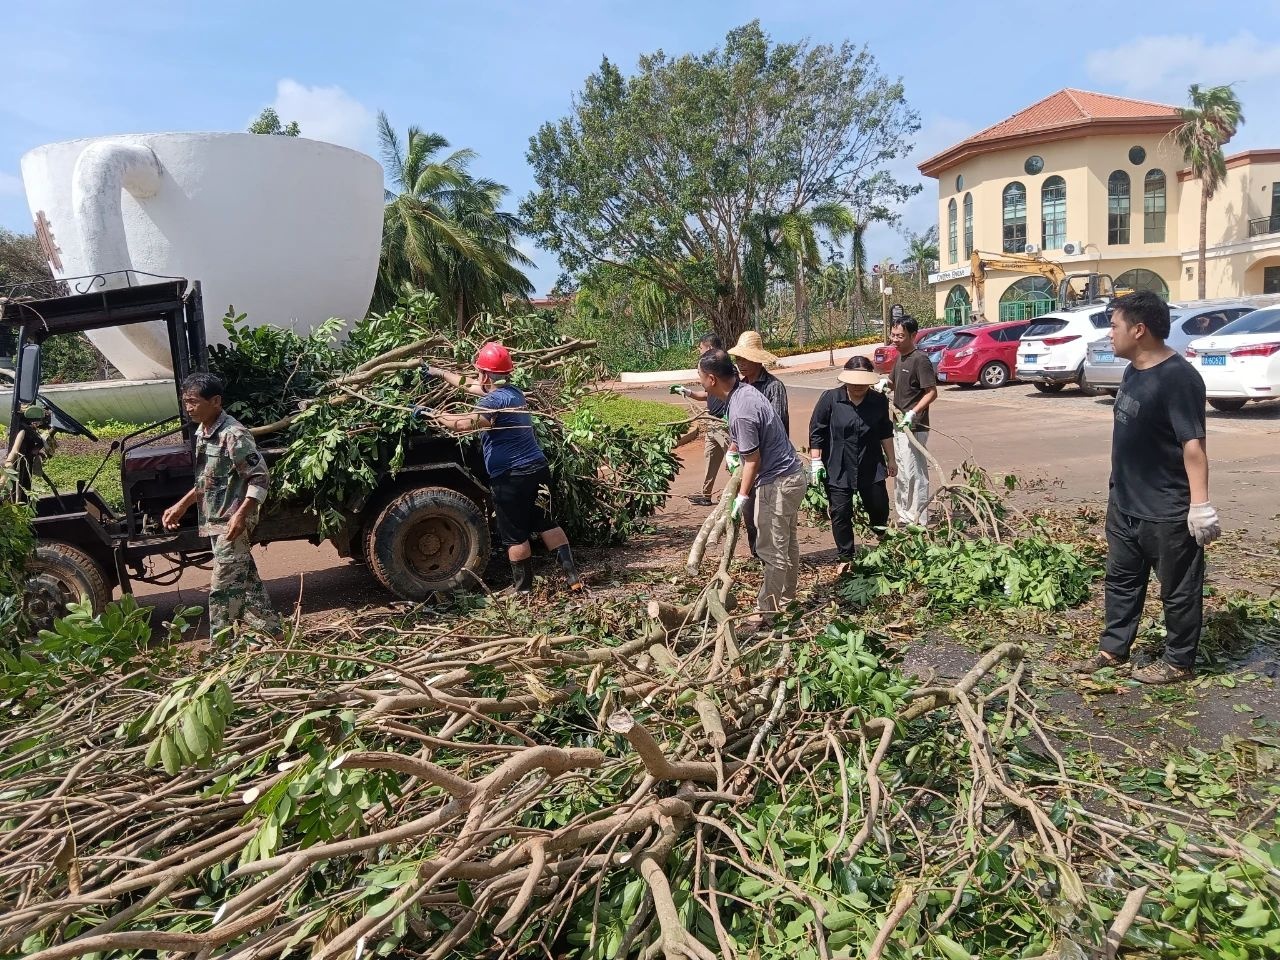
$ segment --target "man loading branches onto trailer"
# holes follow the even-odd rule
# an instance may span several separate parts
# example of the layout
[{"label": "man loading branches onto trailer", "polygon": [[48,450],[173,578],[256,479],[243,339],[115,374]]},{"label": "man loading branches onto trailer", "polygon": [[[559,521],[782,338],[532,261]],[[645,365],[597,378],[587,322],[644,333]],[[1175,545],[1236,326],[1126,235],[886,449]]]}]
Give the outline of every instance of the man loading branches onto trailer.
[{"label": "man loading branches onto trailer", "polygon": [[512,569],[514,591],[527,595],[533,588],[531,533],[538,533],[547,549],[554,552],[572,591],[584,590],[566,535],[540,499],[544,489],[549,500],[552,480],[547,459],[534,434],[532,417],[523,393],[508,380],[515,369],[510,353],[501,343],[491,342],[482,346],[473,362],[479,378],[474,379],[430,365],[425,371],[427,378],[436,377],[479,398],[472,413],[457,415],[444,413],[425,406],[414,407],[417,415],[455,433],[482,431],[482,448],[497,517],[498,530]]},{"label": "man loading branches onto trailer", "polygon": [[252,535],[269,488],[269,472],[249,430],[222,409],[224,387],[222,381],[211,373],[193,373],[182,382],[182,402],[188,417],[199,425],[196,437],[196,480],[193,489],[162,514],[164,528],[175,531],[192,504],[198,504],[199,534],[212,539],[213,561],[208,603],[211,639],[215,639],[242,622],[267,635],[278,637],[282,631],[251,554]]}]

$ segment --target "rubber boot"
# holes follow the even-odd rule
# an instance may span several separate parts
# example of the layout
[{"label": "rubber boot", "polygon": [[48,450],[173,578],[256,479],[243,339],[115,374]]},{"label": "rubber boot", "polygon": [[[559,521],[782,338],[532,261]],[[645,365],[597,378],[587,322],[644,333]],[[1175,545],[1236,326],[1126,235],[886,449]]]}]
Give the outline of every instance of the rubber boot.
[{"label": "rubber boot", "polygon": [[515,593],[526,595],[532,593],[534,582],[532,566],[532,558],[528,558],[518,561],[510,561],[513,578],[512,588]]},{"label": "rubber boot", "polygon": [[569,543],[556,548],[556,555],[560,566],[566,577],[570,590],[575,592],[583,590],[584,586],[578,573]]}]

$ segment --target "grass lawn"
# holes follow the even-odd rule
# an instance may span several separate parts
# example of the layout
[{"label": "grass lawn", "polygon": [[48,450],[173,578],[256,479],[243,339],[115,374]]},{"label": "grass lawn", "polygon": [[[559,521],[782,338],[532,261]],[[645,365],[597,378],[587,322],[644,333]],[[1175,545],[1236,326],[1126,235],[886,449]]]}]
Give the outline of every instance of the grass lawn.
[{"label": "grass lawn", "polygon": [[[59,434],[55,454],[45,464],[46,472],[61,493],[74,493],[78,479],[88,481],[97,470],[112,440],[121,439],[139,428],[135,425],[116,423],[87,423],[87,427],[98,436],[97,444],[82,437],[69,437]],[[116,451],[98,475],[93,487],[112,509],[123,507],[123,501],[120,472],[120,454]],[[34,485],[37,493],[47,492],[45,486],[38,478]]]},{"label": "grass lawn", "polygon": [[590,395],[580,406],[579,410],[588,411],[605,423],[612,426],[628,426],[642,433],[655,434],[673,425],[683,433],[688,415],[680,406],[663,402],[639,399],[620,393],[603,392]]}]

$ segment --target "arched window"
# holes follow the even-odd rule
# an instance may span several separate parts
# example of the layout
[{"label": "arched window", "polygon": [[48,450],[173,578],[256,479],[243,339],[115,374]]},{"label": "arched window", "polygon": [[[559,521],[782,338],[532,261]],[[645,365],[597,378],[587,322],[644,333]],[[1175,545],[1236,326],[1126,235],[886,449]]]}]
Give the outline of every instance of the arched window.
[{"label": "arched window", "polygon": [[954,198],[950,200],[948,207],[948,245],[949,263],[957,263],[957,205]]},{"label": "arched window", "polygon": [[1126,172],[1118,170],[1110,175],[1108,182],[1108,245],[1130,244],[1130,178]]},{"label": "arched window", "polygon": [[974,248],[973,229],[973,201],[971,193],[966,193],[963,202],[963,234],[964,256],[967,260],[972,254]]},{"label": "arched window", "polygon": [[1002,194],[1003,241],[1002,248],[1005,253],[1022,253],[1027,242],[1026,219],[1026,190],[1023,184],[1015,181],[1007,185]]},{"label": "arched window", "polygon": [[1042,277],[1024,277],[1007,288],[1001,296],[999,304],[999,317],[1000,321],[1026,320],[1040,315],[1054,309],[1056,292],[1051,281]]},{"label": "arched window", "polygon": [[1166,180],[1163,171],[1154,168],[1146,174],[1144,182],[1144,243],[1163,243],[1165,239],[1166,201]]},{"label": "arched window", "polygon": [[957,284],[952,287],[948,293],[945,303],[944,314],[946,323],[950,325],[964,324],[968,322],[971,314],[971,303],[968,293],[963,285]]},{"label": "arched window", "polygon": [[1043,182],[1041,194],[1042,235],[1042,249],[1046,251],[1060,249],[1066,242],[1066,181],[1060,176],[1051,176]]},{"label": "arched window", "polygon": [[1161,297],[1167,301],[1170,294],[1166,283],[1160,275],[1148,269],[1142,268],[1135,268],[1120,274],[1114,281],[1115,287],[1135,292],[1145,290],[1157,293]]}]

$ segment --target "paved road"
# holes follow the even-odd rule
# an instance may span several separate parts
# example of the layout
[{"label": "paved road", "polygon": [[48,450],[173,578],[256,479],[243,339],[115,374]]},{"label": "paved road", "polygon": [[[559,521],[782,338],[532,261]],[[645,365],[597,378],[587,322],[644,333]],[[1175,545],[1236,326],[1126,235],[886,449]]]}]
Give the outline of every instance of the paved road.
[{"label": "paved road", "polygon": [[[1104,504],[1109,474],[1113,399],[1085,397],[1071,387],[1057,394],[1044,394],[1027,385],[1015,384],[995,390],[944,386],[930,413],[933,432],[929,450],[949,470],[970,458],[996,476],[1008,473],[1048,483],[1045,500]],[[1236,413],[1207,412],[1211,466],[1211,495],[1227,527],[1244,528],[1269,540],[1280,535],[1280,401],[1249,405]],[[831,371],[781,375],[789,390],[792,440],[800,447],[807,446],[807,424],[820,392],[836,384]],[[662,400],[673,400],[663,387],[635,391],[633,395]]]},{"label": "paved road", "polygon": [[[948,471],[970,458],[997,476],[1010,473],[1046,483],[1034,496],[1044,502],[1104,504],[1109,469],[1112,400],[1084,397],[1071,388],[1056,395],[1041,394],[1028,386],[1013,385],[994,391],[944,387],[931,415],[935,431],[929,448]],[[1211,490],[1226,527],[1248,529],[1252,536],[1275,541],[1280,533],[1280,402],[1272,402],[1229,414],[1208,411],[1212,467]],[[331,546],[281,542],[254,551],[271,595],[280,609],[291,609],[300,598],[305,614],[386,603],[387,597],[365,568],[340,560]],[[798,446],[807,446],[807,422],[820,392],[836,384],[832,372],[783,373],[790,394],[792,438]],[[668,508],[668,522],[694,527],[705,514],[705,508],[690,508],[683,497],[696,491],[701,470],[701,443],[694,443],[681,450],[684,467],[672,491],[678,496]],[[138,595],[148,597],[159,609],[158,623],[175,604],[204,604],[207,572],[189,570],[174,588],[138,587]],[[633,395],[682,404],[662,386],[633,391]],[[804,552],[829,548],[826,534],[807,545]]]}]

